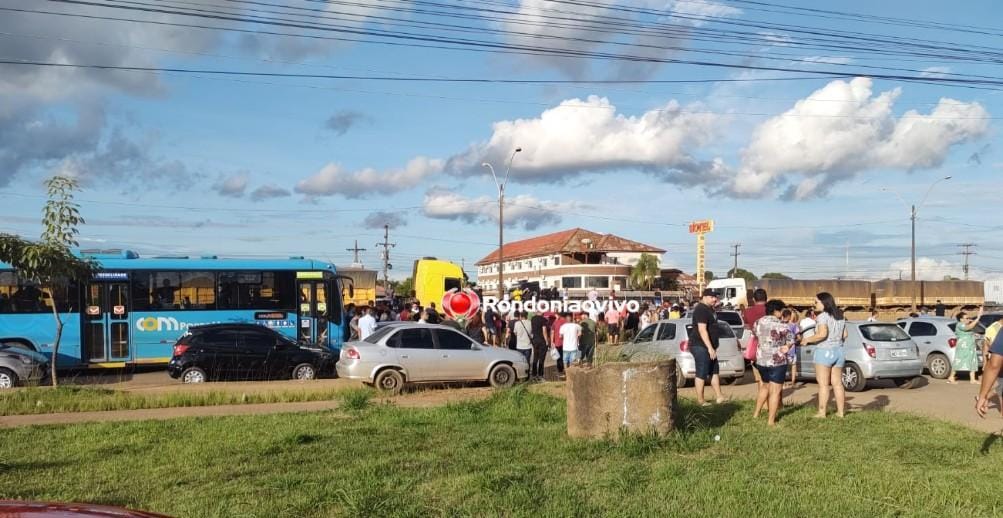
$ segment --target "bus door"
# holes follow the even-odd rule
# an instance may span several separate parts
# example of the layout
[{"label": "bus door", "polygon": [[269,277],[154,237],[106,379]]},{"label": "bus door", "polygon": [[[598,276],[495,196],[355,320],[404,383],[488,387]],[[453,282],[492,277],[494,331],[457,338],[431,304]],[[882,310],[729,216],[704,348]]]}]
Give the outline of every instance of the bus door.
[{"label": "bus door", "polygon": [[129,314],[129,285],[125,282],[92,282],[85,287],[83,311],[84,331],[83,329],[85,355],[90,363],[117,363],[131,361]]},{"label": "bus door", "polygon": [[330,343],[328,320],[327,296],[326,283],[321,276],[321,272],[317,272],[317,278],[303,278],[304,273],[315,273],[313,272],[299,272],[298,277],[298,328],[297,337],[299,341],[328,347]]}]

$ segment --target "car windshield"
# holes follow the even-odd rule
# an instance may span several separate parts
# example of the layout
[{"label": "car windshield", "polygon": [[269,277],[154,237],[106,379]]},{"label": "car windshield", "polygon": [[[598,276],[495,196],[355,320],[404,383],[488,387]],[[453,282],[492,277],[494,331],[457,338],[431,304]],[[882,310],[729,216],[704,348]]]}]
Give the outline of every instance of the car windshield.
[{"label": "car windshield", "polygon": [[375,344],[378,343],[381,339],[394,330],[398,328],[398,326],[386,326],[378,329],[362,341]]},{"label": "car windshield", "polygon": [[740,314],[736,312],[718,312],[717,316],[719,320],[723,321],[732,326],[742,326],[743,324]]},{"label": "car windshield", "polygon": [[864,325],[860,326],[860,330],[863,337],[868,340],[876,341],[889,342],[906,341],[910,340],[910,336],[900,327],[894,324],[872,324],[870,325]]}]

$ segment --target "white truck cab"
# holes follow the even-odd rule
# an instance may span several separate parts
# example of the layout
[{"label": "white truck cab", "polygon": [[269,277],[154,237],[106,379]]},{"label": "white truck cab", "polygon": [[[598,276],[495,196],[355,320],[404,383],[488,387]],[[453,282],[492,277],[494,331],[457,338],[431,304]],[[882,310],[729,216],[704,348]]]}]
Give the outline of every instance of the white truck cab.
[{"label": "white truck cab", "polygon": [[743,306],[748,306],[747,293],[747,287],[745,279],[739,278],[728,278],[724,279],[716,279],[711,281],[707,284],[707,288],[711,289],[717,293],[720,304],[726,307],[737,309]]}]

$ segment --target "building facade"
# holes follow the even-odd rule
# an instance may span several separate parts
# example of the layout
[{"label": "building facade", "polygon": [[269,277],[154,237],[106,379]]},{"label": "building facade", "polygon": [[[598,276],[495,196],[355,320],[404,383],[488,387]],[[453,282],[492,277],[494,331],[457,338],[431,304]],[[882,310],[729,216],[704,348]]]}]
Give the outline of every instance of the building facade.
[{"label": "building facade", "polygon": [[[636,264],[641,255],[646,253],[655,257],[660,267],[665,250],[610,234],[602,234],[579,228],[567,230],[505,244],[503,249],[504,271],[504,282],[506,290],[517,287],[522,283],[538,284],[540,289],[555,288],[566,291],[571,298],[579,298],[593,290],[603,296],[629,289],[629,277],[632,266]],[[476,263],[478,285],[485,294],[496,294],[498,289],[498,249]]]}]

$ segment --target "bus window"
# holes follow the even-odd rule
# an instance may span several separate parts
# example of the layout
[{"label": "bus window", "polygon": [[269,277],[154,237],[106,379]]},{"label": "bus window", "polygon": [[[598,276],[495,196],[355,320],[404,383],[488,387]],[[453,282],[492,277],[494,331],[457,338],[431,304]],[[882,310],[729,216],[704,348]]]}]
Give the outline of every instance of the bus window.
[{"label": "bus window", "polygon": [[295,272],[223,272],[219,274],[217,303],[218,309],[282,309],[291,310],[297,307],[298,294],[295,284]]},{"label": "bus window", "polygon": [[447,292],[454,288],[458,290],[462,289],[462,283],[460,279],[456,278],[448,278],[448,277],[444,279],[444,292]]}]

